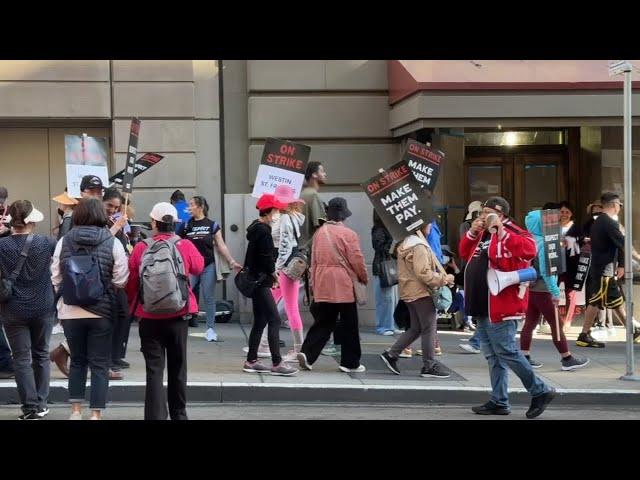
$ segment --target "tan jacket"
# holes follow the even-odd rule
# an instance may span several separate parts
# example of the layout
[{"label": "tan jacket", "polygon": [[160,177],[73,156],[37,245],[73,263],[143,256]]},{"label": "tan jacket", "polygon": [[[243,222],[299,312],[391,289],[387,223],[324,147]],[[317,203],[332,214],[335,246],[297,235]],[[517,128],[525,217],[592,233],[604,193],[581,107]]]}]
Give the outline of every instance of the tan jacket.
[{"label": "tan jacket", "polygon": [[440,272],[435,262],[435,257],[425,240],[415,235],[411,235],[404,240],[399,246],[397,252],[397,257],[399,288],[400,298],[406,302],[411,302],[431,295],[430,289],[441,287],[446,285],[446,275]]}]

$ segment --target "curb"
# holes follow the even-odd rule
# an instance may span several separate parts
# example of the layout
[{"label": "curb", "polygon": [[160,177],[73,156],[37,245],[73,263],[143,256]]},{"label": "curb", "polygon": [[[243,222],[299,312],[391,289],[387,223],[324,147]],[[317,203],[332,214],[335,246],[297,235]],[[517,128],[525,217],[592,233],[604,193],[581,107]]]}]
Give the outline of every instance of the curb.
[{"label": "curb", "polygon": [[[489,388],[475,387],[365,385],[253,383],[198,382],[188,382],[188,402],[223,403],[253,402],[346,403],[410,404],[481,404],[488,400],[490,392]],[[640,390],[608,389],[556,389],[558,395],[553,403],[565,405],[636,406],[640,405]],[[144,403],[145,389],[145,382],[119,382],[110,384],[108,402]],[[68,398],[67,382],[58,381],[51,383],[49,398],[50,403],[65,403]],[[17,391],[14,384],[0,384],[0,404],[19,404]],[[509,391],[510,401],[513,405],[529,405],[531,398],[525,389],[520,388]],[[90,390],[88,386],[87,399]]]}]

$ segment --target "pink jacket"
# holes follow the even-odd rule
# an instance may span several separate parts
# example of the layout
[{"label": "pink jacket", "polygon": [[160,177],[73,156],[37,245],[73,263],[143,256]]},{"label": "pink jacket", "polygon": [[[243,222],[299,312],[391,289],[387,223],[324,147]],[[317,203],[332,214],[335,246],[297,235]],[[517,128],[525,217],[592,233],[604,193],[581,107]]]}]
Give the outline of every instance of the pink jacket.
[{"label": "pink jacket", "polygon": [[[135,312],[131,312],[137,317],[147,319],[164,319],[177,317],[186,315],[188,313],[197,314],[199,310],[197,301],[191,288],[189,285],[189,302],[188,304],[189,312],[187,312],[187,305],[182,311],[171,314],[153,314],[144,312],[141,304],[137,300],[140,282],[140,277],[139,272],[143,255],[148,246],[143,242],[139,242],[135,247],[129,259],[129,280],[126,287],[130,308],[131,310],[137,305]],[[204,268],[204,259],[200,253],[191,241],[184,239],[175,244],[178,251],[182,256],[187,275],[200,275]],[[171,238],[174,234],[166,234],[162,233],[153,237],[154,240]]]},{"label": "pink jacket", "polygon": [[332,222],[327,222],[316,231],[313,238],[312,250],[311,275],[315,302],[344,303],[354,303],[355,299],[351,277],[343,265],[340,257],[332,246],[331,237],[337,249],[348,262],[351,269],[362,283],[368,283],[368,277],[358,235],[352,230],[340,223]]}]

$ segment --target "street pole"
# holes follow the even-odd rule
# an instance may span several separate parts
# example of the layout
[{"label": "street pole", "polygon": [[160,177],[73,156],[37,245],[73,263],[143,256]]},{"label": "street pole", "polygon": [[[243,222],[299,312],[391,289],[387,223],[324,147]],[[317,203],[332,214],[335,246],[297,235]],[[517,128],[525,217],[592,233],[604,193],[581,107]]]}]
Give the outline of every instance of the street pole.
[{"label": "street pole", "polygon": [[635,375],[633,332],[633,296],[632,239],[632,66],[628,61],[624,68],[624,212],[625,234],[624,290],[626,317],[626,374],[620,378],[623,380],[640,381],[640,377]]}]

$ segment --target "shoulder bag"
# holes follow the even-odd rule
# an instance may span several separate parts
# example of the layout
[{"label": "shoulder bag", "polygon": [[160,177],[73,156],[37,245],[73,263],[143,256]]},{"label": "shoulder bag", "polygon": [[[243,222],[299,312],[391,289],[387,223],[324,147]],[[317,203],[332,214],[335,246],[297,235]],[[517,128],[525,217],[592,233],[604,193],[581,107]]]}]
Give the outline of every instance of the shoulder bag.
[{"label": "shoulder bag", "polygon": [[15,282],[22,270],[34,237],[34,234],[29,234],[26,239],[18,261],[14,270],[9,277],[0,279],[0,304],[6,304],[11,298],[13,294],[13,287]]},{"label": "shoulder bag", "polygon": [[342,265],[348,273],[352,281],[355,299],[357,304],[361,306],[366,304],[367,300],[367,289],[366,285],[359,281],[357,277],[344,257],[340,252],[328,231],[327,224],[323,228],[335,253],[339,256]]}]

